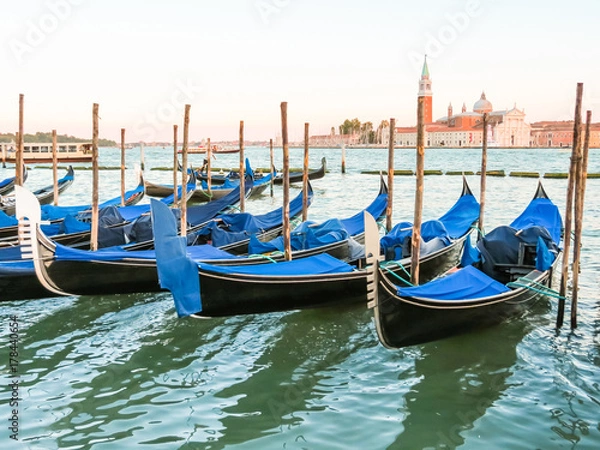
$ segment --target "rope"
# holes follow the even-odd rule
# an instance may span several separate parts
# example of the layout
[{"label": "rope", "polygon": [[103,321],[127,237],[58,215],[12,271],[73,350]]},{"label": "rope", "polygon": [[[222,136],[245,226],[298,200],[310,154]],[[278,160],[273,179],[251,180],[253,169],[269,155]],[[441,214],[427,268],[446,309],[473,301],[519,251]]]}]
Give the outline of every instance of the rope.
[{"label": "rope", "polygon": [[555,298],[562,300],[566,300],[566,297],[560,295],[559,292],[552,289],[540,283],[534,281],[528,280],[529,284],[525,284],[519,281],[527,280],[523,278],[520,278],[516,281],[507,283],[507,287],[524,288],[540,294]]},{"label": "rope", "polygon": [[478,226],[473,225],[469,228],[476,230],[480,236],[485,237],[485,232],[478,227]]},{"label": "rope", "polygon": [[251,258],[257,258],[266,259],[271,262],[273,263],[277,263],[277,261],[273,258],[269,256],[261,254],[250,254],[246,257]]},{"label": "rope", "polygon": [[407,276],[411,276],[410,275],[404,267],[403,265],[395,261],[390,261],[392,262],[388,262],[381,264],[381,267],[394,277],[412,288],[414,285],[405,279],[403,278],[395,272],[391,270],[388,266],[395,265],[397,265]]}]

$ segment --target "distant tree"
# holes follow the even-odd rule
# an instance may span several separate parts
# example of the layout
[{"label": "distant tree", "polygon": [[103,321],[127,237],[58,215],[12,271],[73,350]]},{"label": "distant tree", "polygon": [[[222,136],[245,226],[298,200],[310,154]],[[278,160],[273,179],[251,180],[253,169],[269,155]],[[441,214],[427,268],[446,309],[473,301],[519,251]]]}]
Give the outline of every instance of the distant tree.
[{"label": "distant tree", "polygon": [[[34,134],[24,134],[24,143],[52,143],[52,132],[37,132]],[[57,143],[67,143],[90,142],[92,139],[85,139],[64,134],[62,135],[57,135]],[[8,143],[9,142],[16,141],[16,136],[12,133],[8,133],[4,134],[0,134],[0,142]],[[116,141],[104,139],[99,139],[99,146],[107,147],[108,146],[116,146]]]},{"label": "distant tree", "polygon": [[372,130],[369,132],[368,139],[368,143],[371,144],[376,143],[376,132]]},{"label": "distant tree", "polygon": [[361,135],[360,139],[361,143],[370,143],[369,140],[370,133],[371,133],[373,129],[373,125],[372,122],[366,122],[361,125],[360,133]]},{"label": "distant tree", "polygon": [[340,134],[345,135],[352,134],[354,127],[353,121],[346,119],[340,126]]},{"label": "distant tree", "polygon": [[382,120],[379,125],[377,131],[377,143],[382,144],[383,142],[383,130],[387,128],[389,128],[389,121],[385,120]]}]

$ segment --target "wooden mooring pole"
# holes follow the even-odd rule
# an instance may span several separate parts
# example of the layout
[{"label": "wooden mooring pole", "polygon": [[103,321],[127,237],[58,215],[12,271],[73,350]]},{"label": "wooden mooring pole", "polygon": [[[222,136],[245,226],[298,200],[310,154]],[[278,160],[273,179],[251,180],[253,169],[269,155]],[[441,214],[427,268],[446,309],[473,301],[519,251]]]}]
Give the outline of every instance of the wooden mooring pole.
[{"label": "wooden mooring pole", "polygon": [[207,178],[207,191],[210,198],[211,196],[211,183],[212,173],[211,162],[212,156],[211,139],[207,137],[207,164],[206,168]]},{"label": "wooden mooring pole", "polygon": [[99,116],[99,105],[95,102],[93,105],[93,125],[92,148],[92,213],[91,234],[90,249],[95,252],[98,248],[98,222],[99,218],[98,199],[99,192],[98,155]]},{"label": "wooden mooring pole", "polygon": [[52,157],[53,165],[52,163],[53,169],[53,191],[54,201],[53,203],[55,206],[58,205],[59,192],[58,189],[58,176],[57,167],[58,163],[57,152],[57,135],[56,130],[52,130]]},{"label": "wooden mooring pole", "polygon": [[302,221],[308,221],[308,185],[309,177],[308,179],[309,165],[309,145],[308,141],[309,137],[309,123],[305,123],[304,134],[304,150],[303,173],[303,192],[302,215]]},{"label": "wooden mooring pole", "polygon": [[144,142],[140,142],[140,159],[141,169],[143,172],[145,168],[145,164],[144,147]]},{"label": "wooden mooring pole", "polygon": [[285,260],[291,260],[291,250],[290,227],[289,204],[290,200],[289,195],[290,182],[289,181],[289,151],[288,136],[287,113],[287,102],[281,102],[281,109],[282,133],[283,159],[283,224],[283,234],[284,252]]},{"label": "wooden mooring pole", "polygon": [[581,114],[583,90],[583,83],[577,83],[574,124],[573,140],[567,191],[563,245],[562,266],[558,308],[556,327],[561,328],[564,321],[565,298],[567,292],[571,239],[571,235],[573,211],[573,201],[577,160],[577,156],[580,152],[581,140],[580,132],[581,126]]},{"label": "wooden mooring pole", "polygon": [[346,173],[346,148],[345,143],[342,142],[341,149],[341,173],[344,174]]},{"label": "wooden mooring pole", "polygon": [[17,185],[22,186],[24,181],[23,177],[24,173],[24,154],[23,156],[24,148],[24,94],[19,94],[19,128],[17,140],[16,159],[16,176],[15,181]]},{"label": "wooden mooring pole", "polygon": [[245,212],[245,172],[244,149],[244,121],[240,121],[239,134],[239,145],[240,153],[239,165],[240,187],[240,208],[241,212]]},{"label": "wooden mooring pole", "polygon": [[[173,127],[173,181],[174,199],[173,204],[176,205],[178,204],[178,161],[178,125],[174,124]],[[181,169],[183,172],[182,176],[185,180],[187,171],[185,167]]]},{"label": "wooden mooring pole", "polygon": [[584,143],[582,152],[578,155],[575,199],[575,233],[573,247],[573,259],[572,272],[573,280],[571,304],[571,328],[575,329],[577,325],[578,291],[578,284],[580,269],[580,264],[582,240],[584,202],[587,172],[587,166],[589,150],[590,132],[592,113],[588,110],[586,116],[586,126]]},{"label": "wooden mooring pole", "polygon": [[180,229],[180,235],[185,237],[187,234],[187,200],[188,156],[189,129],[190,111],[191,105],[187,104],[185,105],[184,120],[183,141],[182,158],[183,163],[182,182],[181,205],[180,210],[181,216]]},{"label": "wooden mooring pole", "polygon": [[270,181],[270,196],[273,197],[274,193],[274,179],[273,181],[274,173],[274,160],[273,143],[273,139],[270,139],[269,145],[270,149],[270,172],[271,176]]},{"label": "wooden mooring pole", "polygon": [[126,132],[125,128],[121,128],[121,162],[120,166],[121,186],[121,206],[125,206],[125,148],[125,132]]},{"label": "wooden mooring pole", "polygon": [[483,117],[482,156],[481,165],[480,188],[480,207],[478,225],[480,232],[478,235],[478,240],[484,237],[484,215],[486,195],[487,160],[488,134],[487,130],[488,126],[488,114],[484,112]]},{"label": "wooden mooring pole", "polygon": [[388,151],[388,168],[387,173],[388,195],[388,200],[386,210],[386,230],[389,234],[392,228],[393,203],[394,173],[394,158],[395,136],[395,118],[390,118],[390,131]]},{"label": "wooden mooring pole", "polygon": [[423,188],[425,145],[424,102],[424,97],[418,97],[417,122],[417,139],[416,172],[416,187],[415,196],[414,217],[412,238],[411,271],[411,282],[414,286],[419,284],[419,270],[420,248],[423,198]]}]

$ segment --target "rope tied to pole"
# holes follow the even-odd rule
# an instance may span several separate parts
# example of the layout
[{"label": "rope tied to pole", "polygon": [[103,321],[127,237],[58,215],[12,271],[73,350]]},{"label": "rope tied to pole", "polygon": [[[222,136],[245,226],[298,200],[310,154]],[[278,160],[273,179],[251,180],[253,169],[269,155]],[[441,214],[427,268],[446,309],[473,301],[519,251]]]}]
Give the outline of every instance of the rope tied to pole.
[{"label": "rope tied to pole", "polygon": [[530,290],[537,293],[561,300],[565,300],[565,296],[561,296],[559,292],[549,287],[537,282],[520,277],[516,281],[507,283],[507,287],[512,288],[522,288]]}]

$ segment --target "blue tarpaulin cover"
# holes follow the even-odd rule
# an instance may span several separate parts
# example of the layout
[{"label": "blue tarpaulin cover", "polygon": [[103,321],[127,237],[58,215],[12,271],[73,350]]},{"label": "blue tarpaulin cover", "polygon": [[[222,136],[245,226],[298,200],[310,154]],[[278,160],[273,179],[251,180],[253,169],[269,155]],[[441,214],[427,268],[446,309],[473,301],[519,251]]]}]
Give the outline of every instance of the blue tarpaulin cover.
[{"label": "blue tarpaulin cover", "polygon": [[[128,251],[124,250],[119,246],[103,248],[95,252],[73,248],[56,243],[55,257],[57,260],[86,261],[122,261],[128,259],[133,259],[156,260],[156,255],[155,250],[148,250]],[[200,245],[196,246],[188,246],[185,248],[187,256],[195,261],[202,261],[218,259],[235,259],[239,257],[209,245]]]},{"label": "blue tarpaulin cover", "polygon": [[460,265],[461,267],[465,267],[469,265],[475,264],[481,260],[481,256],[477,248],[471,244],[471,235],[469,234],[466,238],[463,252]]},{"label": "blue tarpaulin cover", "polygon": [[18,224],[18,220],[13,216],[10,216],[5,213],[6,212],[0,211],[0,227],[7,227],[14,226]]},{"label": "blue tarpaulin cover", "polygon": [[306,276],[323,274],[344,273],[353,272],[354,267],[328,254],[324,253],[313,256],[296,260],[267,264],[228,266],[217,266],[203,263],[199,264],[200,268],[204,271],[209,271],[214,273],[227,274],[253,275],[266,276]]},{"label": "blue tarpaulin cover", "polygon": [[532,226],[541,226],[547,229],[555,243],[560,243],[562,224],[562,219],[559,211],[556,205],[550,200],[546,198],[534,198],[529,204],[522,214],[513,221],[510,226],[516,229],[523,229]]},{"label": "blue tarpaulin cover", "polygon": [[6,187],[7,186],[15,181],[16,177],[14,176],[13,176],[0,181],[0,188]]},{"label": "blue tarpaulin cover", "polygon": [[155,239],[155,247],[158,276],[161,287],[170,290],[173,296],[177,313],[181,317],[200,312],[202,308],[198,270],[198,265],[186,256],[186,238],[177,235],[177,227],[175,219],[168,207],[155,199],[151,199],[152,211],[152,217]]},{"label": "blue tarpaulin cover", "polygon": [[[344,227],[350,236],[355,236],[364,232],[364,211],[361,211],[350,218],[342,219],[341,221]],[[376,220],[382,216],[385,212],[387,207],[388,195],[386,192],[378,195],[375,199],[365,210],[371,214]]]},{"label": "blue tarpaulin cover", "polygon": [[[291,232],[290,237],[292,251],[297,250],[301,250],[313,248],[347,239],[350,236],[355,236],[364,232],[364,211],[369,212],[374,218],[378,218],[385,213],[387,205],[388,193],[383,193],[378,195],[372,203],[364,210],[346,219],[331,219],[320,224],[310,221],[301,224]],[[280,236],[268,242],[261,242],[255,236],[251,236],[249,246],[249,253],[266,253],[274,251],[283,251],[283,238]]]},{"label": "blue tarpaulin cover", "polygon": [[[206,222],[216,217],[218,214],[229,206],[237,204],[240,199],[240,186],[239,185],[230,193],[217,200],[212,201],[201,205],[188,206],[187,211],[187,221],[190,226],[195,226]],[[253,186],[251,178],[246,177],[245,182],[245,191],[248,192]]]},{"label": "blue tarpaulin cover", "polygon": [[551,253],[546,243],[541,236],[538,236],[536,250],[536,269],[541,271],[549,270],[557,256]]},{"label": "blue tarpaulin cover", "polygon": [[[67,214],[76,215],[81,212],[91,209],[91,205],[87,205],[67,206],[41,205],[42,215],[42,220],[56,220],[64,218]],[[121,197],[119,196],[100,204],[99,209],[109,206],[115,205],[119,205],[121,201]],[[126,192],[124,197],[129,198],[143,191],[144,187],[139,185],[136,189]]]},{"label": "blue tarpaulin cover", "polygon": [[[255,215],[248,213],[225,214],[218,217],[219,222],[215,222],[211,223],[197,232],[199,236],[210,235],[212,244],[218,247],[248,239],[253,234],[272,229],[282,225],[283,219],[283,208],[279,208],[261,215]],[[290,217],[297,215],[302,211],[302,206],[303,196],[301,192],[290,202],[289,209],[289,213]],[[313,194],[312,190],[309,190],[308,197],[308,205],[312,203]]]},{"label": "blue tarpaulin cover", "polygon": [[[347,239],[349,235],[342,223],[339,219],[331,219],[319,224],[311,221],[303,222],[290,233],[290,242],[291,250],[295,251],[315,248]],[[267,253],[275,251],[284,251],[283,240],[281,236],[268,242],[260,242],[255,236],[251,236],[249,246],[249,252],[254,254]]]},{"label": "blue tarpaulin cover", "polygon": [[511,290],[503,284],[498,282],[472,266],[467,266],[455,272],[443,277],[431,281],[420,286],[404,288],[397,288],[397,294],[403,297],[417,297],[435,300],[461,300],[476,299],[500,294]]},{"label": "blue tarpaulin cover", "polygon": [[[442,216],[437,220],[431,220],[422,223],[421,230],[421,237],[425,243],[436,238],[441,238],[442,242],[449,244],[451,239],[459,238],[469,231],[472,224],[478,219],[479,213],[479,204],[472,194],[469,194],[461,196],[453,206]],[[400,259],[411,253],[410,249],[406,247],[411,243],[409,239],[412,235],[412,230],[413,224],[409,222],[401,222],[394,227],[390,232],[381,238],[380,243],[387,260],[388,259]]]},{"label": "blue tarpaulin cover", "polygon": [[478,202],[472,194],[470,194],[461,196],[449,211],[439,218],[439,219],[443,224],[450,238],[456,239],[464,235],[478,218],[480,206]]}]

